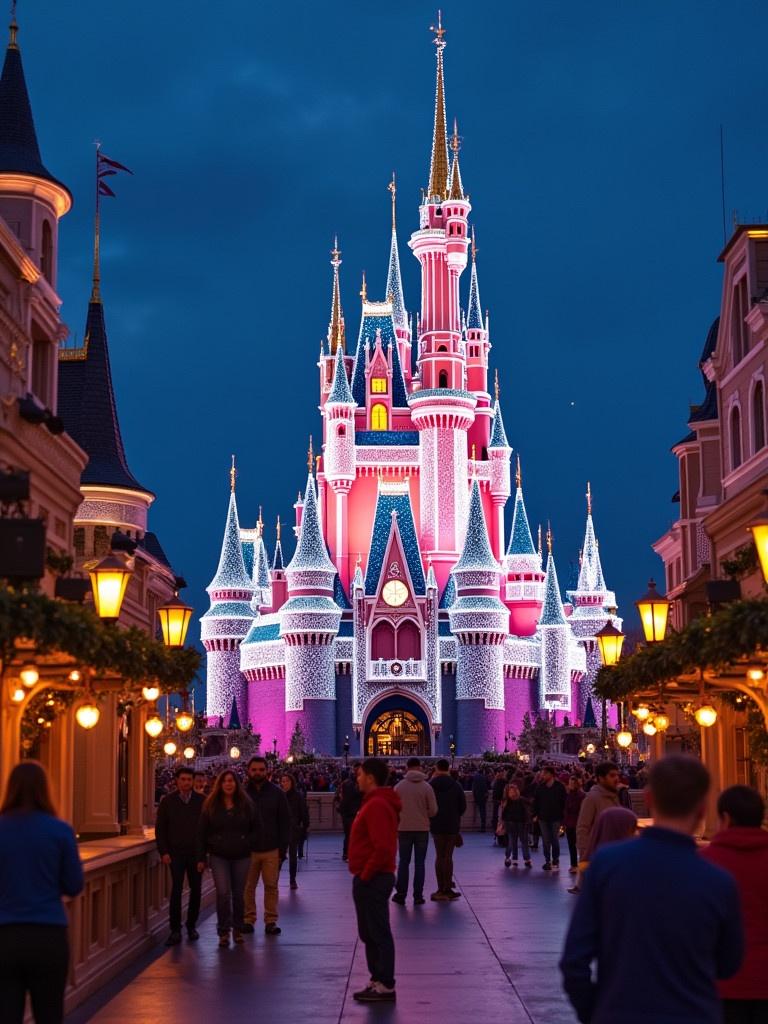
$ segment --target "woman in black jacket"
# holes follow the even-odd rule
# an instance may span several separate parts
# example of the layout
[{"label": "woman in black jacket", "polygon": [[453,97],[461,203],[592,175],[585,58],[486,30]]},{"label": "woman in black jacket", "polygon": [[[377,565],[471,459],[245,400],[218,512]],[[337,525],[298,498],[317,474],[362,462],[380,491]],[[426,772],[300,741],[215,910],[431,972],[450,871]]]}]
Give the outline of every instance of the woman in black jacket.
[{"label": "woman in black jacket", "polygon": [[296,878],[298,857],[298,849],[309,829],[309,817],[306,799],[302,793],[297,789],[295,778],[290,772],[284,772],[280,779],[280,785],[285,794],[289,809],[290,819],[288,852],[290,885],[291,890],[299,889]]},{"label": "woman in black jacket", "polygon": [[250,864],[250,855],[253,848],[256,823],[254,808],[233,771],[224,769],[215,781],[213,788],[202,809],[199,828],[198,869],[203,872],[208,857],[216,891],[217,927],[220,947],[228,947],[231,928],[235,944],[241,944],[244,919],[244,890]]},{"label": "woman in black jacket", "polygon": [[528,840],[528,808],[516,784],[510,783],[505,787],[501,810],[501,818],[506,830],[507,840],[505,864],[508,868],[511,864],[517,867],[518,859],[518,844],[522,845],[525,868],[532,868]]}]

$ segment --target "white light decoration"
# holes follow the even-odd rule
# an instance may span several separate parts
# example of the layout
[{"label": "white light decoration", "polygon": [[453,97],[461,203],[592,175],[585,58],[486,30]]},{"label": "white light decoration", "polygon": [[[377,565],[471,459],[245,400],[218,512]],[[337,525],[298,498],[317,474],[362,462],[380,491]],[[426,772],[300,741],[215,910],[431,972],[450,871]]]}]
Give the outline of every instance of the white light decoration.
[{"label": "white light decoration", "polygon": [[194,758],[196,752],[194,747],[188,746],[183,749],[183,755],[186,760],[190,760]]},{"label": "white light decoration", "polygon": [[157,700],[160,694],[160,690],[158,686],[154,685],[147,685],[142,688],[142,697],[148,702],[153,702]]},{"label": "white light decoration", "polygon": [[705,704],[697,708],[693,714],[697,722],[701,727],[708,728],[714,725],[717,719],[718,715],[716,710],[713,706]]},{"label": "white light decoration", "polygon": [[240,748],[236,746],[232,746],[229,752],[231,760],[236,760],[240,758],[241,754]]},{"label": "white light decoration", "polygon": [[27,663],[19,670],[19,677],[23,685],[28,688],[31,688],[35,686],[39,679],[39,672],[34,663]]},{"label": "white light decoration", "polygon": [[164,726],[162,719],[158,715],[153,715],[146,720],[144,728],[148,735],[152,738],[157,738],[162,733]]},{"label": "white light decoration", "polygon": [[78,724],[85,730],[89,730],[95,727],[100,718],[100,710],[95,704],[90,701],[78,707],[75,713],[75,717]]},{"label": "white light decoration", "polygon": [[25,698],[26,694],[24,688],[17,687],[12,690],[11,695],[11,700],[15,703],[21,703]]},{"label": "white light decoration", "polygon": [[649,720],[645,721],[642,727],[643,731],[647,736],[651,737],[655,735],[658,731],[652,719],[647,719]]},{"label": "white light decoration", "polygon": [[619,747],[623,749],[626,749],[630,747],[633,741],[633,737],[631,732],[625,728],[616,733],[616,741]]},{"label": "white light decoration", "polygon": [[173,740],[169,740],[163,745],[163,750],[166,755],[170,757],[176,753],[177,749],[177,745]]}]

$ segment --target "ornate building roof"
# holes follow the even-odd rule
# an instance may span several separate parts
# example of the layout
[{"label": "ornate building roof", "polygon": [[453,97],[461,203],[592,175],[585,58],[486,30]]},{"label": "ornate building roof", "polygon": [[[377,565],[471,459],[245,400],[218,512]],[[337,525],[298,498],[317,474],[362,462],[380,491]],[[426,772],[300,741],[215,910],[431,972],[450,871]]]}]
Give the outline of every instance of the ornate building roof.
[{"label": "ornate building roof", "polygon": [[343,354],[343,348],[339,344],[336,349],[336,353],[332,386],[327,399],[327,403],[346,404],[356,405],[355,400],[352,394],[347,377]]},{"label": "ornate building roof", "polygon": [[497,448],[509,448],[509,446],[505,430],[499,401],[496,399],[489,446],[489,449]]},{"label": "ornate building roof", "polygon": [[567,621],[564,613],[555,564],[551,549],[547,559],[544,600],[539,620],[539,626],[555,626],[566,625]]},{"label": "ornate building roof", "polygon": [[399,492],[391,491],[380,486],[378,494],[371,537],[370,550],[365,579],[365,591],[367,595],[374,595],[378,587],[392,524],[393,512],[396,513],[397,527],[415,592],[422,596],[425,592],[426,583],[423,571],[421,555],[415,527],[409,493],[404,490]]},{"label": "ornate building roof", "polygon": [[213,579],[207,588],[208,592],[228,590],[249,591],[253,589],[251,581],[246,571],[240,537],[240,530],[235,493],[233,488],[230,495],[226,522],[218,568]]},{"label": "ornate building roof", "polygon": [[400,362],[392,313],[382,315],[364,312],[361,321],[353,370],[351,390],[355,402],[363,408],[366,404],[366,384],[365,380],[366,360],[366,346],[369,346],[371,351],[375,348],[377,331],[381,332],[382,349],[386,352],[390,344],[392,348],[392,406],[400,408],[407,406],[405,384]]}]

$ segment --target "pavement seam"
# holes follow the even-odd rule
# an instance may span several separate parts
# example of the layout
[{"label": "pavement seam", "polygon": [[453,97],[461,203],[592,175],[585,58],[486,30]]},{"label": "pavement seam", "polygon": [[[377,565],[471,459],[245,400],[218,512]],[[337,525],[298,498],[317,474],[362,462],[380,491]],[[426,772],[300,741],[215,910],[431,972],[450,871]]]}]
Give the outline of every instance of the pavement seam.
[{"label": "pavement seam", "polygon": [[356,938],[353,948],[351,958],[349,970],[342,998],[340,1013],[338,1020],[338,1024],[342,1024],[345,1010],[347,997],[350,987],[351,977],[354,967],[354,963],[359,942],[359,938]]}]

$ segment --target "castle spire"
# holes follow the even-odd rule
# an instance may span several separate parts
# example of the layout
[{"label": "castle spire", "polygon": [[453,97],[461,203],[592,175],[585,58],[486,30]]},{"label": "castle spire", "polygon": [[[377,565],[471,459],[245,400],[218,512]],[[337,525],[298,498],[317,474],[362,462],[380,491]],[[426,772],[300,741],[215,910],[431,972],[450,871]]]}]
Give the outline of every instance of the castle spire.
[{"label": "castle spire", "polygon": [[230,471],[231,486],[226,523],[218,566],[215,576],[207,588],[208,593],[225,590],[252,591],[253,586],[245,567],[240,536],[240,530],[234,485],[234,456],[233,467]]},{"label": "castle spire", "polygon": [[436,91],[433,136],[428,193],[427,198],[436,197],[442,200],[446,197],[448,181],[448,153],[444,83],[443,52],[446,44],[444,39],[445,31],[442,25],[441,11],[438,11],[438,19],[437,26],[430,26],[430,31],[435,33],[434,42],[436,49]]},{"label": "castle spire", "polygon": [[328,556],[321,529],[314,478],[310,470],[308,477],[298,541],[293,557],[287,568],[290,573],[321,570],[336,573],[336,568]]},{"label": "castle spire", "polygon": [[453,133],[449,144],[453,155],[450,177],[449,190],[449,198],[459,200],[465,199],[460,171],[458,154],[461,147],[461,139],[458,133],[457,119],[454,119]]},{"label": "castle spire", "polygon": [[272,569],[282,571],[284,568],[284,561],[281,542],[281,531],[282,527],[279,514],[278,513],[276,524],[276,542],[272,565]]},{"label": "castle spire", "polygon": [[552,549],[552,538],[551,531],[548,527],[547,534],[547,541],[548,553],[545,582],[545,590],[544,601],[538,625],[545,626],[557,626],[567,624],[563,608],[559,585]]},{"label": "castle spire", "polygon": [[470,282],[469,303],[467,319],[467,328],[474,329],[484,330],[482,312],[482,308],[480,304],[479,289],[476,260],[478,251],[476,246],[475,233],[473,226],[471,238],[471,267]]},{"label": "castle spire", "polygon": [[495,404],[490,440],[488,447],[489,449],[498,448],[509,448],[508,442],[503,421],[500,404],[497,397]]},{"label": "castle spire", "polygon": [[229,472],[231,493],[235,493],[236,479],[237,474],[235,454],[231,454],[231,467]]},{"label": "castle spire", "polygon": [[392,303],[394,327],[408,330],[408,325],[401,274],[396,229],[396,180],[394,171],[391,180],[387,187],[392,197],[392,225],[390,254],[386,290],[386,296]]},{"label": "castle spire", "polygon": [[356,405],[355,399],[352,394],[347,376],[342,349],[338,346],[336,354],[333,379],[331,389],[327,399],[327,403],[349,404]]},{"label": "castle spire", "polygon": [[328,345],[330,354],[334,355],[338,347],[345,352],[345,326],[340,294],[339,268],[341,264],[341,252],[338,246],[338,237],[334,236],[334,247],[331,253],[331,265],[333,269],[333,282],[331,315],[328,332]]},{"label": "castle spire", "polygon": [[478,481],[474,478],[472,485],[466,536],[462,553],[454,568],[454,573],[465,571],[498,571],[498,564],[491,549]]},{"label": "castle spire", "polygon": [[[516,490],[510,539],[506,555],[536,555],[536,550],[533,543],[522,492],[520,460],[518,455],[517,461],[516,484]],[[541,532],[539,527],[539,541],[541,546]]]},{"label": "castle spire", "polygon": [[592,496],[591,487],[588,482],[586,495],[587,505],[587,515],[582,555],[577,586],[577,592],[591,592],[600,593],[607,590],[602,569],[592,515]]}]

